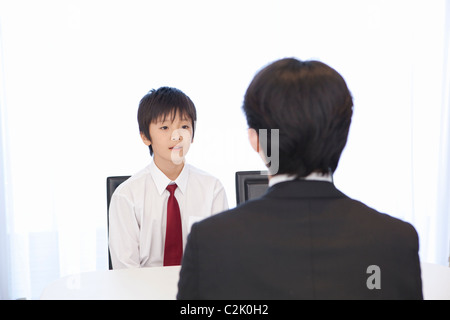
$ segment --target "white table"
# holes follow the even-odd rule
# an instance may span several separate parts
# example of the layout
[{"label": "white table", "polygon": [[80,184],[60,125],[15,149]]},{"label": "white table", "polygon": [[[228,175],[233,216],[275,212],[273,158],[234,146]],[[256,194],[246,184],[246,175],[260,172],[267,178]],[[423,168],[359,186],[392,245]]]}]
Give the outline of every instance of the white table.
[{"label": "white table", "polygon": [[156,300],[175,300],[178,289],[177,285],[179,277],[180,266],[173,266],[171,267],[162,267],[112,270],[88,272],[62,278],[47,286],[41,295],[41,299],[48,300]]},{"label": "white table", "polygon": [[427,263],[421,263],[422,275],[422,281],[424,300],[450,300],[450,268],[443,266],[435,264]]},{"label": "white table", "polygon": [[[162,267],[135,269],[128,269],[88,272],[62,278],[49,285],[42,293],[41,299],[62,300],[94,299],[119,300],[135,299],[158,300],[171,300],[176,298],[180,266],[173,267]],[[424,298],[428,300],[450,300],[450,268],[438,265],[427,263],[422,263],[422,278]]]}]

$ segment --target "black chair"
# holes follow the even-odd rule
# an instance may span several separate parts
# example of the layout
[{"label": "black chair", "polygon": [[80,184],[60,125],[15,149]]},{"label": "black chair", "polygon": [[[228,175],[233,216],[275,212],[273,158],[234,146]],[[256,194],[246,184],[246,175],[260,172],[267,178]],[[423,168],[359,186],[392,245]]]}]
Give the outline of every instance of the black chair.
[{"label": "black chair", "polygon": [[235,173],[236,185],[236,201],[237,205],[241,204],[251,199],[257,198],[264,194],[268,187],[268,171],[239,171]]},{"label": "black chair", "polygon": [[[110,176],[112,177],[107,177],[106,184],[107,182],[107,219],[108,237],[109,235],[109,209],[111,198],[116,188],[122,183],[130,177],[131,176]],[[109,246],[108,244],[108,256],[109,270],[113,270],[112,265]]]}]

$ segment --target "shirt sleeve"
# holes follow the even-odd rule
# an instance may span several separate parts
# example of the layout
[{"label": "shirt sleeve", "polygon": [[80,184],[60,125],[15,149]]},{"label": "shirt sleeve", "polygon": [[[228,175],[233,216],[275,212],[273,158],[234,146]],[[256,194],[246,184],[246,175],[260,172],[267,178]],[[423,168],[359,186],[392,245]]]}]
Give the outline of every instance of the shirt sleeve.
[{"label": "shirt sleeve", "polygon": [[196,224],[195,223],[192,232],[190,233],[185,251],[183,255],[179,281],[178,286],[177,300],[193,300],[200,299],[198,283],[199,279],[198,266],[196,233],[195,228]]},{"label": "shirt sleeve", "polygon": [[139,242],[139,225],[136,219],[134,207],[133,203],[123,195],[114,193],[111,199],[109,210],[109,243],[111,258],[113,269],[130,268],[140,267]]},{"label": "shirt sleeve", "polygon": [[228,210],[228,203],[226,194],[225,190],[223,186],[219,180],[217,180],[215,185],[214,192],[211,214],[215,214]]}]

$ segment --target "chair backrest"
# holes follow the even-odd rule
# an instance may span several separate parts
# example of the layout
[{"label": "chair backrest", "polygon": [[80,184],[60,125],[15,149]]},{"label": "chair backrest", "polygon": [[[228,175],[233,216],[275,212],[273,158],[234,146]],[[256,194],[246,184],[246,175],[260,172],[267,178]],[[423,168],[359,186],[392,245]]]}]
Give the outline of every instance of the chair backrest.
[{"label": "chair backrest", "polygon": [[241,204],[251,199],[257,198],[264,194],[268,187],[268,175],[267,171],[239,171],[235,173],[236,185],[236,201],[237,205]]},{"label": "chair backrest", "polygon": [[[107,226],[108,236],[109,234],[109,209],[111,198],[116,188],[122,183],[130,177],[131,176],[112,176],[107,178],[106,182],[107,186]],[[108,259],[109,269],[112,270],[112,265],[109,247],[109,244],[108,247]]]}]

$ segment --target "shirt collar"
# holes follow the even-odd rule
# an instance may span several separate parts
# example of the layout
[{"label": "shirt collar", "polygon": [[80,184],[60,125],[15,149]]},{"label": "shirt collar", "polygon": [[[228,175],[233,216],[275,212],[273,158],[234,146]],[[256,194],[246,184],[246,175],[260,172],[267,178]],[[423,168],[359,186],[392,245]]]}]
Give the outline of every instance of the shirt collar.
[{"label": "shirt collar", "polygon": [[183,168],[179,175],[175,181],[170,180],[156,165],[153,160],[149,167],[150,173],[160,195],[162,195],[167,186],[172,183],[176,183],[180,191],[184,194],[186,190],[188,179],[189,169],[189,165],[185,163]]},{"label": "shirt collar", "polygon": [[[274,176],[269,179],[269,187],[270,187],[278,183],[294,180],[298,177],[296,175],[280,174],[279,174]],[[304,180],[324,181],[332,183],[333,182],[332,175],[330,174],[323,174],[315,172],[310,173],[312,174],[300,179]]]}]

